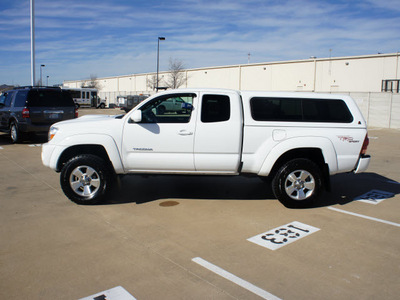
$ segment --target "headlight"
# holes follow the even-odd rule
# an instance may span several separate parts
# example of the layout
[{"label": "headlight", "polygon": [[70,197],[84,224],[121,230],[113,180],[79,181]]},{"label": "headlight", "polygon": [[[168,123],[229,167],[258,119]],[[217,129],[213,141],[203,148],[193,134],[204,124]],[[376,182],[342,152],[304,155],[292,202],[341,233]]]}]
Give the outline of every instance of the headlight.
[{"label": "headlight", "polygon": [[58,131],[58,128],[53,126],[51,127],[50,128],[48,135],[48,141],[51,141],[55,135]]}]

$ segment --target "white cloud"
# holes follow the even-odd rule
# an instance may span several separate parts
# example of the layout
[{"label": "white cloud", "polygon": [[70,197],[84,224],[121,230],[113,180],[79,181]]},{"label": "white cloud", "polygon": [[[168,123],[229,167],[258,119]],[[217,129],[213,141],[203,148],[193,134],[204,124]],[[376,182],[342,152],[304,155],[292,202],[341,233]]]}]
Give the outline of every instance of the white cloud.
[{"label": "white cloud", "polygon": [[[36,0],[36,35],[37,63],[46,63],[46,71],[57,81],[87,77],[92,73],[102,76],[154,71],[158,36],[165,36],[166,40],[161,42],[160,69],[167,69],[169,57],[182,59],[188,68],[218,65],[247,63],[247,53],[251,53],[251,62],[300,59],[314,55],[320,57],[329,55],[329,49],[333,49],[332,55],[340,56],[399,51],[396,41],[400,40],[400,16],[392,11],[399,0],[329,1],[307,0],[213,0],[129,1],[120,0],[52,1]],[[29,7],[24,0],[15,0],[11,6],[0,9],[0,39],[9,41],[0,45],[0,66],[9,70],[22,61],[26,63],[27,72],[21,72],[18,78],[0,74],[0,83],[20,80],[21,84],[29,82],[29,59],[30,55],[29,26]]]}]

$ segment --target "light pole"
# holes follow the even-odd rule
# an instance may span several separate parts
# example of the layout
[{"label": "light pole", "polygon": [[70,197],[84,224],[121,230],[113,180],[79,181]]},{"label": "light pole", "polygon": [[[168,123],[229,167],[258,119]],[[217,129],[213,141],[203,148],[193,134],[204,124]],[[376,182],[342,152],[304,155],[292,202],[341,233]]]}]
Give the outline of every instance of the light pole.
[{"label": "light pole", "polygon": [[35,21],[34,10],[34,0],[30,0],[30,17],[31,37],[31,86],[34,86],[36,78],[35,77],[35,24],[34,19]]},{"label": "light pole", "polygon": [[49,76],[47,74],[46,78],[47,82],[46,80],[46,86],[50,86],[48,84]]},{"label": "light pole", "polygon": [[159,74],[159,48],[160,40],[165,40],[165,37],[158,37],[158,41],[157,56],[157,69],[156,86],[156,92],[158,92],[159,84],[158,76]]},{"label": "light pole", "polygon": [[40,66],[40,86],[43,86],[42,81],[42,68],[46,66],[43,64]]}]

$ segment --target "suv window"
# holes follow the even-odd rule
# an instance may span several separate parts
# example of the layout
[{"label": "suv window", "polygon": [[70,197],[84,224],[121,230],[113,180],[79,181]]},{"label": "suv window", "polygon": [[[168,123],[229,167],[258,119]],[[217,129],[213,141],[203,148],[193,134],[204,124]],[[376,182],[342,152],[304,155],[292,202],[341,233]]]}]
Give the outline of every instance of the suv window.
[{"label": "suv window", "polygon": [[8,107],[11,106],[11,103],[13,96],[15,93],[14,91],[9,91],[11,92],[8,92],[4,94],[4,98],[1,100],[5,101],[3,102],[4,106]]},{"label": "suv window", "polygon": [[29,90],[20,90],[22,91],[18,91],[16,96],[15,99],[14,103],[14,107],[24,107],[26,106],[26,102],[28,91]]},{"label": "suv window", "polygon": [[193,99],[197,96],[194,94],[177,94],[175,95],[161,96],[154,99],[140,108],[142,111],[142,123],[188,123],[190,120],[193,107]]},{"label": "suv window", "polygon": [[0,105],[3,105],[4,107],[5,103],[6,93],[2,93],[1,95],[0,93]]},{"label": "suv window", "polygon": [[69,92],[67,91],[56,89],[52,90],[48,89],[33,89],[29,91],[28,98],[28,105],[31,107],[62,107],[73,106],[75,105]]},{"label": "suv window", "polygon": [[204,95],[202,101],[201,121],[204,123],[229,121],[230,117],[230,100],[229,96],[223,95]]},{"label": "suv window", "polygon": [[250,100],[251,112],[253,119],[257,121],[275,121],[298,122],[320,122],[343,123],[351,123],[353,118],[347,106],[342,99],[318,99],[296,98],[277,98],[255,97]]}]

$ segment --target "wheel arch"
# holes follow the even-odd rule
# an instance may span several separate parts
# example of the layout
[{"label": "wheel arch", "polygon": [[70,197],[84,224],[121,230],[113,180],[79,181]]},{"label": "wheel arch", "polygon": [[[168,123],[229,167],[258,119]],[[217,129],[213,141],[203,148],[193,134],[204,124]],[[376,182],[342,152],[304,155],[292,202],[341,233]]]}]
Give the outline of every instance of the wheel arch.
[{"label": "wheel arch", "polygon": [[293,149],[288,151],[280,156],[273,166],[270,172],[270,177],[274,177],[277,172],[285,163],[294,159],[301,158],[307,159],[317,164],[321,171],[324,187],[328,190],[330,190],[330,184],[329,167],[327,163],[325,162],[323,154],[321,149],[317,148],[299,148]]},{"label": "wheel arch", "polygon": [[[61,153],[57,162],[56,169],[57,172],[60,172],[67,161],[68,161],[72,158],[78,155],[84,154],[88,154],[95,155],[101,158],[110,165],[109,166],[113,173],[116,173],[122,166],[120,161],[115,161],[115,158],[112,160],[109,155],[110,155],[106,148],[102,145],[98,144],[80,144],[78,145],[74,145],[67,148]],[[113,155],[113,153],[110,154]],[[119,158],[119,153],[118,156]],[[115,156],[115,152],[114,155]]]},{"label": "wheel arch", "polygon": [[336,152],[332,143],[329,139],[320,137],[302,137],[300,138],[292,138],[278,144],[271,150],[265,158],[258,175],[262,176],[266,176],[270,175],[286,162],[295,158],[307,158],[316,163],[323,171],[325,168],[329,175],[337,172],[338,166]]}]

